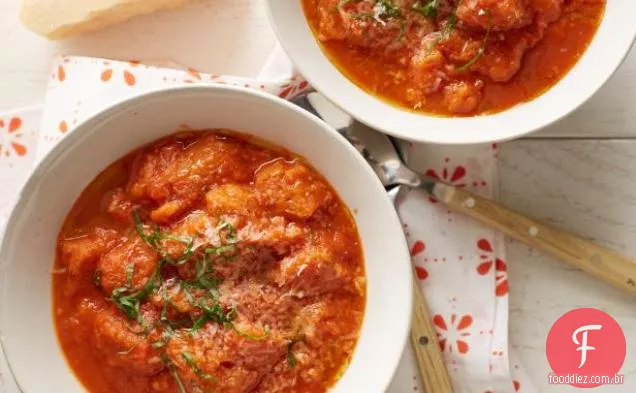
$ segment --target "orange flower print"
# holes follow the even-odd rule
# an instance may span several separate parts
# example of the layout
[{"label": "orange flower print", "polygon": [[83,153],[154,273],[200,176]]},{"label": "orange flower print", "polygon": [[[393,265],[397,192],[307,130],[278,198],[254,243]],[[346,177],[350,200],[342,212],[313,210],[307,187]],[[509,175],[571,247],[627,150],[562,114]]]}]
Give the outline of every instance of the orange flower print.
[{"label": "orange flower print", "polygon": [[519,382],[515,380],[513,380],[513,383],[515,391],[516,392],[520,391],[521,386]]},{"label": "orange flower print", "polygon": [[0,119],[0,129],[2,132],[2,138],[0,138],[0,154],[3,154],[8,157],[14,153],[21,157],[27,155],[27,147],[23,144],[19,142],[23,135],[21,128],[22,124],[21,118],[17,117],[12,117],[6,125],[4,120]]},{"label": "orange flower print", "polygon": [[[124,70],[123,75],[123,79],[125,83],[129,86],[134,86],[136,83],[136,78],[132,72],[128,70]],[[100,79],[104,82],[110,82],[113,76],[113,69],[107,68],[101,74]]]},{"label": "orange flower print", "polygon": [[59,65],[58,68],[58,80],[63,83],[66,78],[66,73],[64,68],[63,65]]},{"label": "orange flower print", "polygon": [[68,126],[67,122],[63,120],[59,124],[59,129],[61,133],[66,133],[68,130]]},{"label": "orange flower print", "polygon": [[130,71],[126,70],[124,72],[124,79],[127,85],[132,86],[134,86],[136,83],[136,79],[135,77]]},{"label": "orange flower print", "polygon": [[101,80],[104,82],[108,82],[112,77],[112,73],[113,73],[112,69],[107,69],[103,71],[101,75]]},{"label": "orange flower print", "polygon": [[437,329],[437,337],[442,351],[447,351],[451,353],[456,350],[459,354],[464,355],[470,351],[470,346],[464,337],[468,337],[472,334],[468,331],[473,322],[473,317],[469,314],[465,314],[458,318],[456,314],[451,314],[450,318],[447,322],[442,315],[438,314],[433,317],[433,322]]},{"label": "orange flower print", "polygon": [[279,97],[286,99],[292,99],[297,95],[305,91],[309,86],[308,82],[298,75],[295,75],[290,82],[283,84],[280,88]]},{"label": "orange flower print", "polygon": [[[193,68],[186,68],[188,69],[184,71],[184,77],[183,82],[188,83],[196,83],[202,80],[202,76],[200,72],[197,70]],[[215,78],[211,78],[212,81]]]},{"label": "orange flower print", "polygon": [[494,252],[489,241],[485,239],[481,239],[477,241],[477,246],[480,251],[479,258],[483,261],[477,267],[478,274],[483,275],[488,275],[494,264],[495,268],[496,294],[498,297],[507,296],[509,289],[507,274],[507,263],[503,260],[499,258],[495,258],[493,254]]},{"label": "orange flower print", "polygon": [[192,68],[188,68],[187,73],[188,74],[198,80],[201,80],[201,76],[200,72]]},{"label": "orange flower print", "polygon": [[[425,250],[425,244],[421,241],[417,240],[413,245],[410,252],[412,257],[413,257],[419,254]],[[422,280],[426,279],[428,276],[428,272],[425,268],[416,265],[415,268],[416,274],[419,279]]]}]

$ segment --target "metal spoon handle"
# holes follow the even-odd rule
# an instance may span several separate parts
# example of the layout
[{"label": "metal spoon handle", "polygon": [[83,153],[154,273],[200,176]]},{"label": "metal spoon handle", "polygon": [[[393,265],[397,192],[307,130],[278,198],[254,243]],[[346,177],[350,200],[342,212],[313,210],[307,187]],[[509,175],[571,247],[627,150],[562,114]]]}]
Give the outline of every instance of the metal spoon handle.
[{"label": "metal spoon handle", "polygon": [[493,201],[474,195],[460,188],[438,183],[435,187],[433,195],[445,204],[450,209],[473,218],[529,246],[533,247],[553,256],[595,277],[631,294],[636,294],[636,260],[630,259],[618,253],[578,237],[566,231],[553,227],[506,208]]}]

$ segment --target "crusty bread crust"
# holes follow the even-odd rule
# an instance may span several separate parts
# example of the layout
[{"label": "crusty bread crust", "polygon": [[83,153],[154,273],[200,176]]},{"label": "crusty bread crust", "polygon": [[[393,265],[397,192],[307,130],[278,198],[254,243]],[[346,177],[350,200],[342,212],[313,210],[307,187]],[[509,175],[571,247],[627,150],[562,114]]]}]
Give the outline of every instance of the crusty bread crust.
[{"label": "crusty bread crust", "polygon": [[[22,6],[20,16],[22,22],[29,30],[53,40],[57,40],[80,35],[94,31],[126,21],[136,16],[148,14],[163,10],[173,9],[194,0],[113,0],[112,6],[88,11],[84,18],[80,20],[65,20],[65,14],[63,9],[58,9],[61,5],[59,0],[35,1],[22,0]],[[57,21],[50,15],[56,15]]]}]

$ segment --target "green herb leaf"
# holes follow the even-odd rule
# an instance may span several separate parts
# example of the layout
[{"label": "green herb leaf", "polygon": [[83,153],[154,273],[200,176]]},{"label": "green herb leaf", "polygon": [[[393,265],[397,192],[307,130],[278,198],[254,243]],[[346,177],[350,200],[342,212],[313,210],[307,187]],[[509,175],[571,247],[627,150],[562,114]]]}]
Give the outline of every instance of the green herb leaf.
[{"label": "green herb leaf", "polygon": [[132,286],[132,282],[134,271],[134,267],[135,269],[134,263],[130,263],[126,265],[126,280],[125,285],[127,288],[131,288]]},{"label": "green herb leaf", "polygon": [[297,362],[297,360],[293,352],[293,348],[296,343],[300,341],[295,339],[289,342],[287,346],[287,357],[288,363],[290,367],[294,368]]},{"label": "green herb leaf", "polygon": [[170,240],[182,243],[186,246],[186,248],[182,255],[176,259],[169,258],[164,250],[159,254],[163,254],[168,263],[172,265],[182,265],[188,262],[194,253],[194,238],[182,237],[178,237],[163,233],[160,236],[161,239]]},{"label": "green herb leaf", "polygon": [[117,307],[119,309],[124,312],[129,319],[136,320],[139,324],[143,325],[143,319],[140,311],[141,303],[146,300],[151,293],[159,286],[160,280],[160,271],[162,266],[162,262],[159,262],[145,285],[137,292],[130,293],[131,289],[130,286],[115,288],[112,293],[110,299]]},{"label": "green herb leaf", "polygon": [[235,243],[237,240],[237,231],[235,227],[229,222],[223,220],[217,228],[219,232],[219,234],[223,233],[225,234],[225,238],[224,240],[229,243]]},{"label": "green herb leaf", "polygon": [[[144,229],[144,225],[140,217],[138,210],[133,210],[133,218],[138,236],[150,247],[159,254],[162,259],[167,263],[173,265],[183,265],[191,258],[195,250],[194,243],[194,238],[174,236],[166,233],[162,233],[156,224],[151,234],[147,234]],[[161,247],[161,240],[170,240],[179,242],[184,244],[186,248],[182,255],[176,259],[171,258],[167,252]]]},{"label": "green herb leaf", "polygon": [[152,348],[159,349],[157,348],[161,348],[167,345],[165,341],[156,341],[151,344]]},{"label": "green herb leaf", "polygon": [[220,303],[213,301],[212,304],[207,303],[205,299],[199,302],[199,307],[205,314],[208,319],[223,325],[232,321],[236,316],[236,312],[233,308],[227,313],[220,304]]},{"label": "green herb leaf", "polygon": [[234,244],[228,244],[230,245],[226,245],[218,247],[210,248],[206,248],[205,251],[206,254],[210,254],[223,255],[237,250],[237,246]]},{"label": "green herb leaf", "polygon": [[417,1],[413,4],[412,9],[415,11],[428,18],[433,18],[437,17],[439,6],[440,0],[431,0],[424,3]]},{"label": "green herb leaf", "polygon": [[354,14],[350,14],[351,18],[355,19],[356,20],[373,20],[374,18],[374,16],[370,14],[361,13],[358,13]]},{"label": "green herb leaf", "polygon": [[191,329],[190,330],[190,334],[192,335],[202,327],[208,320],[206,315],[204,314],[195,321]]},{"label": "green herb leaf", "polygon": [[195,280],[205,276],[208,272],[210,267],[209,265],[210,263],[207,249],[206,249],[202,259],[198,259],[195,263]]},{"label": "green herb leaf", "polygon": [[216,378],[213,376],[209,374],[202,371],[197,365],[192,356],[188,351],[182,353],[182,357],[186,363],[198,377],[206,380],[215,381],[216,383]]},{"label": "green herb leaf", "polygon": [[442,28],[441,32],[431,44],[427,50],[427,55],[431,53],[439,43],[443,40],[448,40],[454,31],[457,23],[457,18],[456,11],[462,0],[458,0],[454,5],[450,15],[448,19]]},{"label": "green herb leaf", "polygon": [[209,295],[200,300],[195,306],[203,311],[203,313],[193,324],[190,330],[190,334],[192,335],[202,327],[207,321],[215,322],[220,325],[226,326],[231,324],[232,322],[237,316],[236,310],[233,308],[227,311],[223,307],[215,298],[208,294]]},{"label": "green herb leaf", "polygon": [[363,0],[341,0],[338,5],[338,8],[341,8],[353,3],[358,3],[362,1]]},{"label": "green herb leaf", "polygon": [[205,248],[205,255],[212,255],[221,257],[222,261],[227,262],[231,261],[238,256],[238,247],[234,244],[222,245],[224,246]]},{"label": "green herb leaf", "polygon": [[134,349],[138,347],[140,343],[144,341],[146,337],[144,336],[128,349],[129,350],[117,352],[117,355],[121,356],[125,356],[131,353]]},{"label": "green herb leaf", "polygon": [[400,8],[394,4],[392,0],[377,0],[374,9],[375,14],[375,18],[383,21],[389,18],[400,18],[402,15]]},{"label": "green herb leaf", "polygon": [[163,341],[167,342],[170,341],[175,334],[175,332],[171,325],[170,324],[166,324],[162,333],[162,335]]},{"label": "green herb leaf", "polygon": [[195,301],[191,291],[190,292],[189,286],[185,283],[180,283],[180,287],[183,292],[186,299],[190,305],[195,305]]},{"label": "green herb leaf", "polygon": [[215,252],[216,248],[210,248],[206,249],[202,259],[195,261],[195,279],[187,281],[183,283],[183,287],[187,289],[191,287],[210,290],[212,289],[216,289],[220,281],[214,274],[211,267],[211,262],[209,259],[209,255]]},{"label": "green herb leaf", "polygon": [[211,296],[213,300],[218,301],[219,297],[220,297],[220,293],[218,289],[219,288],[214,287],[213,288],[209,288],[208,291],[209,296]]},{"label": "green herb leaf", "polygon": [[267,325],[264,329],[264,333],[260,335],[257,335],[241,331],[237,327],[234,323],[230,324],[237,334],[252,341],[259,341],[264,339],[269,336],[270,330],[268,326]]},{"label": "green herb leaf", "polygon": [[219,283],[219,282],[216,278],[207,276],[208,277],[202,277],[196,280],[187,282],[191,285],[191,286],[202,289],[208,289],[208,290],[217,288]]},{"label": "green herb leaf", "polygon": [[448,39],[454,31],[457,23],[457,16],[456,12],[457,8],[461,2],[461,0],[459,0],[454,6],[452,11],[442,31],[442,38],[444,39]]},{"label": "green herb leaf", "polygon": [[[143,323],[140,309],[142,304],[159,286],[164,303],[160,315],[160,320],[164,328],[164,342],[168,341],[176,333],[177,329],[190,327],[189,332],[193,334],[208,322],[214,322],[228,327],[237,316],[235,308],[227,309],[218,302],[219,297],[218,286],[220,281],[215,275],[212,265],[215,260],[221,258],[227,261],[238,255],[237,238],[237,229],[229,222],[223,221],[217,226],[222,244],[218,247],[210,247],[200,250],[194,246],[194,238],[175,236],[168,233],[162,233],[156,224],[150,233],[141,219],[139,212],[135,209],[133,216],[136,231],[139,237],[161,257],[156,270],[143,288],[135,292],[131,290],[133,272],[132,267],[127,267],[127,285],[114,290],[111,296],[112,302],[130,318]],[[170,320],[168,306],[174,306],[166,283],[162,287],[161,270],[165,264],[172,265],[181,265],[190,262],[194,262],[195,276],[192,280],[178,281],[179,286],[190,305],[201,310],[201,315],[196,319],[190,317],[179,321]],[[164,240],[180,242],[185,245],[185,249],[179,257],[167,253],[161,245]],[[199,300],[191,293],[194,288],[205,291],[202,295],[198,291]]]},{"label": "green herb leaf", "polygon": [[458,72],[464,72],[468,70],[473,65],[482,57],[486,49],[487,44],[491,33],[493,24],[492,21],[492,14],[490,11],[486,11],[489,17],[489,25],[485,35],[482,40],[481,45],[477,52],[468,62],[461,66],[455,69]]},{"label": "green herb leaf", "polygon": [[165,285],[163,286],[162,287],[162,296],[163,304],[162,309],[160,315],[160,321],[165,324],[169,323],[168,318],[168,306],[173,304],[172,303],[171,299],[168,295],[167,290],[167,286]]},{"label": "green herb leaf", "polygon": [[135,209],[133,212],[133,219],[135,224],[135,228],[138,236],[152,248],[156,250],[158,246],[157,244],[160,238],[160,234],[159,227],[155,225],[153,232],[149,235],[145,233],[144,229],[144,225],[139,214],[138,210]]},{"label": "green herb leaf", "polygon": [[179,393],[188,393],[182,380],[177,370],[173,364],[172,363],[168,363],[168,367],[176,383],[179,390]]}]

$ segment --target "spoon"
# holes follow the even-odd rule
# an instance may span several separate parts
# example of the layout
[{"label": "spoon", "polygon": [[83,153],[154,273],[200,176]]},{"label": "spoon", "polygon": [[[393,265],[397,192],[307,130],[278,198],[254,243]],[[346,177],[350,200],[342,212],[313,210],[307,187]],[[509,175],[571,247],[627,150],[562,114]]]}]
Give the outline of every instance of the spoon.
[{"label": "spoon", "polygon": [[473,194],[465,190],[413,171],[404,164],[391,138],[350,118],[317,93],[311,93],[297,99],[296,103],[321,118],[333,127],[359,149],[379,177],[384,186],[389,189],[399,185],[422,189],[452,210],[473,218],[527,245],[540,250],[614,286],[628,293],[636,295],[636,261],[565,231],[525,216],[500,205],[496,202]]}]

